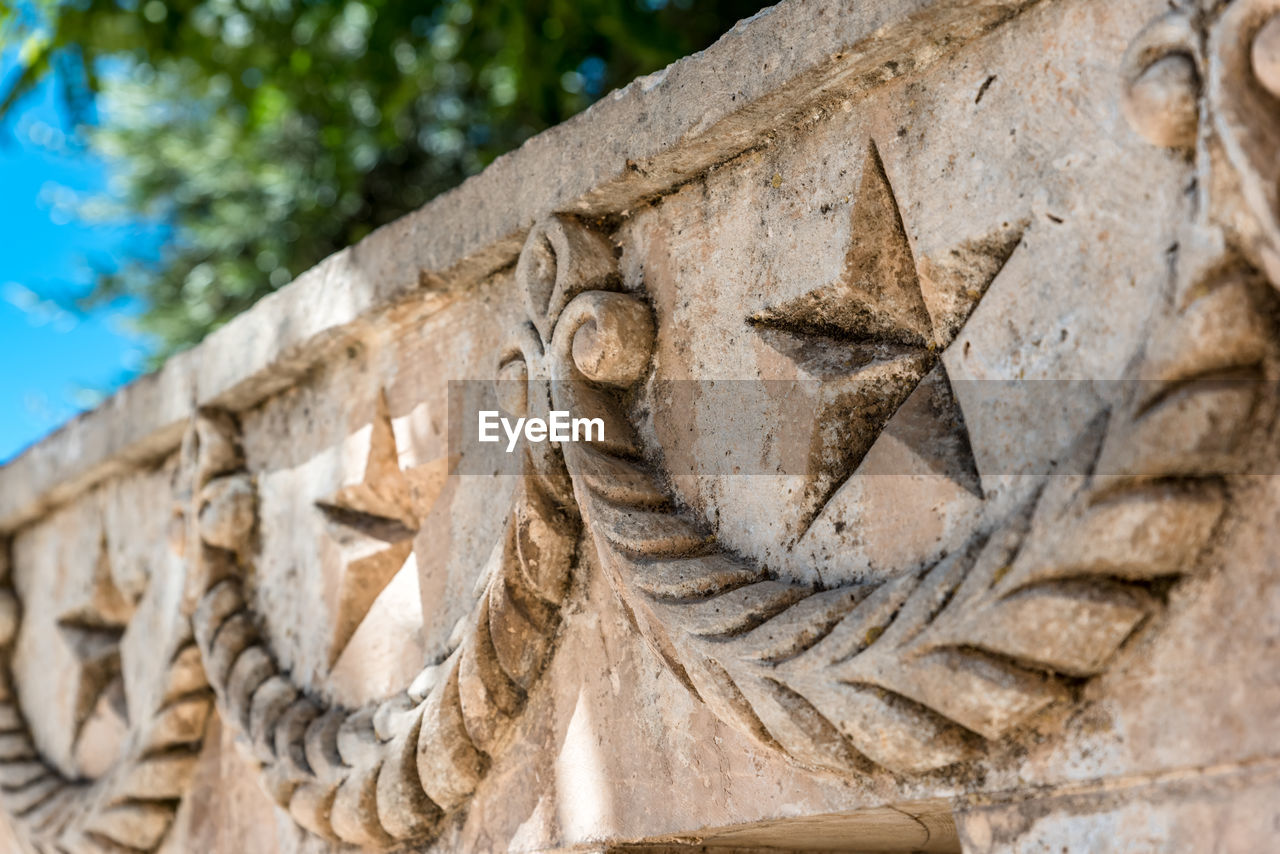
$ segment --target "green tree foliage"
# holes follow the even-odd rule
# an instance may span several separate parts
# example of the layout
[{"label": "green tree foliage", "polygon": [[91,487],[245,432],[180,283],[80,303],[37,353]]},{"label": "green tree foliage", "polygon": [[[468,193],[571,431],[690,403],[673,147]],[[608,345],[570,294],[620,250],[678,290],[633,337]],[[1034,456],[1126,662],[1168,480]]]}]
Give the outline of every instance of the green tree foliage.
[{"label": "green tree foliage", "polygon": [[461,181],[533,134],[578,112],[603,93],[701,48],[763,4],[749,0],[28,0],[15,6],[0,2],[0,43],[21,46],[21,70],[0,89],[1,120],[40,79],[54,73],[90,147],[112,161],[119,176],[118,215],[167,221],[174,230],[158,261],[134,261],[98,277],[94,298],[138,295],[149,307],[140,324],[160,339],[161,357],[191,344],[300,272]]}]

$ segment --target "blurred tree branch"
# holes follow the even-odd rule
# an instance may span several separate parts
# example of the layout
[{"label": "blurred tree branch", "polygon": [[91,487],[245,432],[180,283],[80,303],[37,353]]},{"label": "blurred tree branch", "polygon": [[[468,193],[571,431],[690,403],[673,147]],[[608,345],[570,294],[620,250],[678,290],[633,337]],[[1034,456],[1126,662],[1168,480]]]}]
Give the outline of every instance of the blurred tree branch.
[{"label": "blurred tree branch", "polygon": [[117,214],[166,220],[174,230],[158,261],[136,261],[98,276],[91,301],[137,295],[148,305],[140,325],[161,340],[159,359],[191,344],[303,270],[461,181],[535,133],[574,114],[605,92],[703,47],[763,4],[747,0],[128,0],[29,0],[0,8],[0,44],[20,49],[20,70],[0,86],[0,121],[15,112],[22,97],[49,75],[56,75],[69,112],[88,146],[111,161],[119,178]]}]

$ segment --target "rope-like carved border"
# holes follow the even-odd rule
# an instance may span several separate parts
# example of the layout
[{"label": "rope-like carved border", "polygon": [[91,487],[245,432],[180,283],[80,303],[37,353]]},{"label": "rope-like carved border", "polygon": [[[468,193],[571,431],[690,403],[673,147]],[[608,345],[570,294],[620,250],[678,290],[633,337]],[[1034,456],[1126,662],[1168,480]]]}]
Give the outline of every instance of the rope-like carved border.
[{"label": "rope-like carved border", "polygon": [[468,800],[549,656],[574,552],[576,523],[536,484],[525,482],[504,541],[499,569],[486,586],[466,640],[446,663],[442,678],[426,700],[415,705],[406,693],[378,706],[352,710],[328,705],[308,695],[281,670],[248,605],[239,577],[223,577],[203,595],[195,616],[196,634],[224,721],[245,735],[254,755],[264,766],[264,785],[275,801],[303,827],[324,838],[370,847],[385,847],[429,837],[442,817]]},{"label": "rope-like carved border", "polygon": [[250,608],[240,578],[232,574],[217,580],[202,597],[194,617],[196,635],[224,722],[244,735],[255,758],[263,765],[264,788],[301,826],[324,838],[372,848],[384,848],[431,837],[443,816],[467,802],[526,699],[527,693],[549,657],[576,545],[576,519],[565,513],[534,477],[523,483],[503,545],[499,567],[485,589],[465,640],[444,665],[442,677],[423,703],[414,703],[407,693],[375,706],[352,710],[329,705],[309,695],[281,670]]},{"label": "rope-like carved border", "polygon": [[[526,704],[528,694],[551,655],[576,556],[580,525],[563,459],[555,449],[527,450],[501,547],[462,644],[436,669],[435,685],[420,702],[407,692],[376,705],[351,710],[327,704],[295,684],[279,665],[245,591],[242,573],[252,552],[252,478],[245,468],[234,419],[225,412],[204,412],[189,435],[199,497],[191,515],[200,531],[201,554],[191,570],[194,583],[203,588],[193,614],[195,634],[223,721],[241,734],[261,769],[264,787],[300,826],[323,838],[378,849],[432,838],[444,817],[466,805]],[[499,394],[507,410],[546,415],[549,405],[543,341],[552,336],[567,295],[613,282],[612,255],[606,240],[590,231],[556,228],[523,255],[518,275],[528,286],[531,323],[501,356]]]}]

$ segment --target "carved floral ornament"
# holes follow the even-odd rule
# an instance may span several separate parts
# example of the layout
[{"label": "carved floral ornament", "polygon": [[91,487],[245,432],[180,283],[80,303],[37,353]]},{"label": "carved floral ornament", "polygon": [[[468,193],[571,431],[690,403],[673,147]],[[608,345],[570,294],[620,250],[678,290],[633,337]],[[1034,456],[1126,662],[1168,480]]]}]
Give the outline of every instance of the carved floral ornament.
[{"label": "carved floral ornament", "polygon": [[[971,759],[1108,666],[1130,635],[1160,609],[1159,583],[1195,572],[1275,411],[1265,384],[1216,379],[1274,380],[1280,370],[1273,317],[1280,266],[1280,0],[1238,0],[1181,8],[1155,21],[1137,37],[1125,58],[1122,103],[1133,128],[1152,143],[1193,154],[1198,215],[1181,236],[1172,310],[1146,342],[1132,399],[1078,437],[1074,470],[1109,473],[1050,475],[1022,506],[976,526],[964,547],[925,565],[898,568],[873,581],[823,587],[788,579],[719,543],[710,525],[681,508],[631,417],[653,369],[655,318],[640,285],[625,286],[610,237],[570,217],[551,216],[533,227],[515,269],[528,317],[496,364],[502,407],[512,415],[545,417],[552,409],[606,421],[605,443],[523,446],[521,480],[475,607],[453,652],[399,695],[359,709],[340,708],[307,692],[279,664],[247,586],[256,552],[256,485],[241,452],[236,418],[220,410],[197,412],[182,449],[173,540],[186,562],[191,636],[175,648],[159,707],[130,717],[131,736],[115,765],[94,782],[70,780],[40,756],[9,672],[21,609],[6,569],[0,580],[0,798],[39,851],[155,851],[172,821],[200,750],[212,690],[218,714],[259,766],[263,788],[299,825],[324,838],[376,849],[430,839],[449,815],[464,807],[505,743],[551,655],[579,549],[591,549],[640,636],[721,720],[804,766],[855,775],[876,767],[917,774]],[[884,227],[881,243],[866,239],[849,254],[901,296],[887,309],[845,280],[747,319],[763,335],[800,335],[799,314],[890,324],[852,334],[897,336],[912,367],[889,408],[898,409],[929,376],[1021,238],[1018,225],[963,255],[971,261],[972,285],[940,323],[913,310],[915,269],[884,165],[871,145],[854,212]],[[339,511],[390,499],[372,492],[335,498]],[[386,519],[414,521],[398,504]]]}]

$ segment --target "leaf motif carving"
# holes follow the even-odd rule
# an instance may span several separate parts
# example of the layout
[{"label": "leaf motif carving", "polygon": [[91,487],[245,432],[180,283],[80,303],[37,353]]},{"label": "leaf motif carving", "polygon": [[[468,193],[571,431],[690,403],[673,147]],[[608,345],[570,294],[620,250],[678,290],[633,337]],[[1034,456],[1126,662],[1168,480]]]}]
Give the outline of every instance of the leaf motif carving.
[{"label": "leaf motif carving", "polygon": [[[1128,637],[1160,608],[1148,584],[1188,573],[1214,533],[1228,501],[1223,478],[1241,469],[1249,451],[1245,440],[1260,422],[1262,383],[1229,385],[1187,381],[1251,371],[1274,361],[1274,334],[1259,303],[1259,281],[1228,278],[1206,286],[1154,335],[1130,404],[1081,436],[1072,463],[1094,475],[1052,475],[1027,506],[932,566],[902,572],[882,583],[822,589],[787,581],[722,548],[711,534],[664,495],[659,474],[637,461],[637,452],[579,443],[563,450],[587,528],[614,571],[620,593],[650,641],[722,719],[804,764],[853,772],[873,764],[899,771],[923,771],[971,758],[986,741],[1002,738],[1041,710],[1066,697],[1069,682],[1102,673]],[[572,346],[560,341],[556,405],[578,415],[577,402],[614,400],[576,368]],[[587,292],[565,308],[594,316],[613,309],[610,303]],[[611,419],[626,417],[618,402]]]}]

